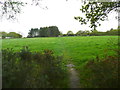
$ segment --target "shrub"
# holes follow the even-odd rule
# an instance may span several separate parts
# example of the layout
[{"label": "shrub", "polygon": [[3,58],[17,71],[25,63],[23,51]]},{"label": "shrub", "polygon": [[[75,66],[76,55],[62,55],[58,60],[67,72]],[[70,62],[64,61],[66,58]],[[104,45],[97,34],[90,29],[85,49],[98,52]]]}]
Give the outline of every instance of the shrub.
[{"label": "shrub", "polygon": [[81,78],[84,78],[83,82],[82,80],[83,84],[83,87],[92,88],[117,88],[119,87],[118,82],[118,65],[120,62],[119,60],[118,62],[118,56],[107,56],[106,58],[102,59],[101,59],[97,57],[96,60],[92,60],[88,61],[88,62],[84,67],[82,72],[81,70],[82,76],[81,74]]},{"label": "shrub", "polygon": [[[3,88],[52,88],[67,87],[67,74],[65,67],[62,64],[62,58],[57,56],[55,56],[53,55],[53,51],[49,50],[45,50],[42,52],[30,52],[29,48],[25,46],[21,51],[15,53],[13,49],[6,49],[2,50],[3,70],[2,69],[3,77]],[[66,81],[64,81],[65,79]]]}]

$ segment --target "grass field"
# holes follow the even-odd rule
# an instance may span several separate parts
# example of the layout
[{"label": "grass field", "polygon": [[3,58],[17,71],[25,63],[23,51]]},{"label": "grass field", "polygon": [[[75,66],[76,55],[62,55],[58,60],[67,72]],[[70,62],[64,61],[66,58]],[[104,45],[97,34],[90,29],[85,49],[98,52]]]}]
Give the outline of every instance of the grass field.
[{"label": "grass field", "polygon": [[31,51],[41,51],[45,49],[49,49],[54,51],[55,55],[63,55],[65,60],[66,63],[66,61],[70,62],[72,61],[78,68],[87,61],[93,59],[97,57],[95,56],[99,56],[101,58],[105,56],[105,54],[110,55],[114,54],[114,52],[110,50],[109,52],[109,49],[117,48],[118,36],[81,36],[83,37],[77,36],[79,37],[57,37],[35,38],[30,38],[12,39],[6,39],[2,40],[2,49],[9,48],[14,48],[15,51],[19,51],[23,46],[28,46]]},{"label": "grass field", "polygon": [[[118,87],[118,56],[120,56],[116,53],[119,51],[118,48],[118,36],[78,36],[74,37],[53,37],[35,38],[31,38],[9,39],[3,39],[2,42],[2,49],[11,48],[15,51],[11,51],[10,49],[4,50],[2,50],[3,70],[3,87],[41,87],[45,88],[48,87],[58,87],[69,88],[79,83],[80,85],[77,87],[86,88],[97,88]],[[79,78],[77,78],[78,82],[77,80],[76,84],[73,79],[71,80],[70,78],[76,77],[75,75],[71,76],[70,71],[71,72],[66,65],[71,65],[69,64],[74,64]],[[22,46],[27,46],[31,50],[30,51],[26,48]],[[74,84],[70,85],[71,81],[72,83],[74,82]],[[18,80],[18,83],[16,83],[16,80]],[[25,85],[20,83],[23,83],[24,81]],[[47,49],[49,50],[44,50]],[[37,51],[39,52],[34,52]],[[25,74],[20,74],[23,73]]]}]

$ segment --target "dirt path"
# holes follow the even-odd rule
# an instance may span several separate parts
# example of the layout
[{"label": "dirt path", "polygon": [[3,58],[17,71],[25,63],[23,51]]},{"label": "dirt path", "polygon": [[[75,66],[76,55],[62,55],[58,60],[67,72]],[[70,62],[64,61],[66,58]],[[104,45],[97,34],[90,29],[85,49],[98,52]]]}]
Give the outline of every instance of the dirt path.
[{"label": "dirt path", "polygon": [[76,70],[74,69],[74,65],[72,64],[68,64],[67,66],[70,74],[69,78],[70,76],[70,88],[80,88],[80,85],[79,82],[80,84],[78,74]]}]

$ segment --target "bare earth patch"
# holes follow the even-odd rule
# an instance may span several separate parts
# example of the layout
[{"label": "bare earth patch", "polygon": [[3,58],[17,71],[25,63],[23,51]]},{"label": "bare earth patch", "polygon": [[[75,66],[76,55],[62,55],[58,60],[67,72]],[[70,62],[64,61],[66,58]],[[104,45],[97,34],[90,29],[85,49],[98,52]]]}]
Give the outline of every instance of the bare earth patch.
[{"label": "bare earth patch", "polygon": [[67,65],[70,75],[69,73],[70,83],[70,88],[80,88],[80,83],[77,71],[74,69],[74,65],[73,64],[69,64]]}]

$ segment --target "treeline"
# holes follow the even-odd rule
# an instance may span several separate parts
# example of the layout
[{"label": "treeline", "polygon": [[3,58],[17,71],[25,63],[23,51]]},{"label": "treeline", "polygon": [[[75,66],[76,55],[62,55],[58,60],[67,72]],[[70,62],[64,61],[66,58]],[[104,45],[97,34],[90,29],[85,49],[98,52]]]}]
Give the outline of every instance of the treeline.
[{"label": "treeline", "polygon": [[120,34],[118,33],[120,30],[118,26],[118,29],[112,29],[105,32],[101,32],[96,30],[90,30],[92,31],[86,30],[82,31],[84,30],[80,30],[76,33],[71,32],[73,31],[69,31],[65,34],[61,33],[58,28],[57,26],[50,26],[48,27],[41,27],[40,29],[36,28],[31,28],[31,30],[29,32],[27,37],[29,38],[36,37],[51,37],[66,36],[108,36],[106,35],[110,36],[111,34],[111,36]]},{"label": "treeline", "polygon": [[75,34],[71,31],[69,31],[65,34],[62,34],[62,36],[99,36],[112,35],[110,36],[114,35],[118,35],[120,33],[118,33],[120,30],[120,29],[112,29],[110,30],[105,32],[101,32],[96,30],[90,31],[86,30],[84,31],[80,30],[76,33]]},{"label": "treeline", "polygon": [[29,32],[27,37],[29,38],[36,37],[56,37],[61,34],[60,33],[60,32],[57,26],[50,26],[48,27],[41,27],[40,29],[36,28],[31,28],[31,30]]},{"label": "treeline", "polygon": [[2,39],[7,38],[21,38],[23,36],[15,32],[8,32],[10,33],[4,32],[0,32],[0,36]]}]

